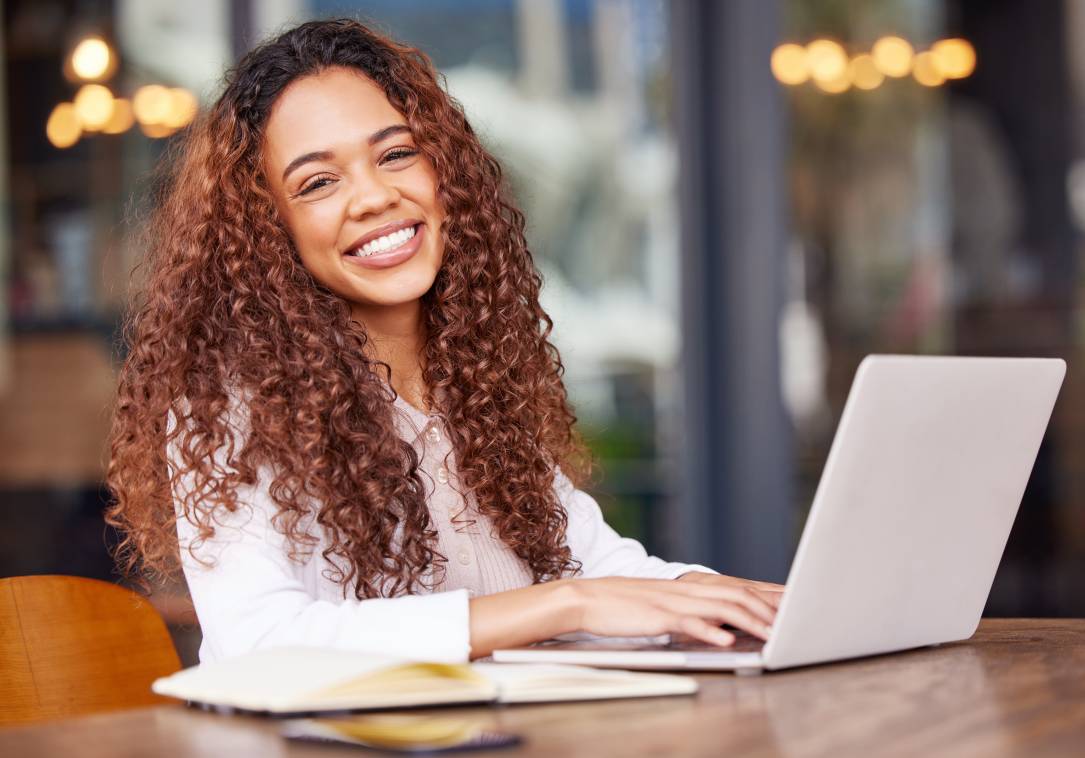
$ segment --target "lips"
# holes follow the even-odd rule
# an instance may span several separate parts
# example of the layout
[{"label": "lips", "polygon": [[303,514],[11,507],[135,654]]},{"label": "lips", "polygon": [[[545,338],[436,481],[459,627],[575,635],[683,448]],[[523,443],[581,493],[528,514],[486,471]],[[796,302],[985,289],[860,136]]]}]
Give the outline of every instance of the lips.
[{"label": "lips", "polygon": [[422,222],[418,219],[405,219],[386,224],[371,231],[354,241],[344,252],[344,254],[351,254],[361,249],[364,245],[373,240],[391,233],[417,225]]},{"label": "lips", "polygon": [[359,267],[371,270],[377,270],[392,269],[411,259],[420,249],[426,234],[426,228],[425,224],[419,224],[415,233],[409,240],[393,248],[368,255],[358,255],[351,251],[341,256],[350,268]]}]

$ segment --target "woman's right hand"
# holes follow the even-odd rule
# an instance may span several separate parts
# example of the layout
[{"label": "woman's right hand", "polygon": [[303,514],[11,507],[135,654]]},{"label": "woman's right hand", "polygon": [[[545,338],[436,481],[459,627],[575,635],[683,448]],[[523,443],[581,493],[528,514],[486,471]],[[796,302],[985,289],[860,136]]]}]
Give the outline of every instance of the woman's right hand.
[{"label": "woman's right hand", "polygon": [[615,577],[597,578],[565,578],[469,599],[470,658],[486,657],[497,648],[517,647],[578,631],[604,636],[654,636],[668,633],[682,635],[711,644],[729,647],[736,637],[719,626],[726,622],[762,639],[767,638],[776,610],[758,592],[757,583],[692,581]]},{"label": "woman's right hand", "polygon": [[728,646],[734,642],[735,636],[719,627],[725,622],[762,639],[767,639],[776,613],[775,608],[749,587],[713,585],[669,580],[617,577],[598,578],[564,580],[574,592],[578,631],[607,636],[652,636],[670,633],[682,634],[710,644]]}]

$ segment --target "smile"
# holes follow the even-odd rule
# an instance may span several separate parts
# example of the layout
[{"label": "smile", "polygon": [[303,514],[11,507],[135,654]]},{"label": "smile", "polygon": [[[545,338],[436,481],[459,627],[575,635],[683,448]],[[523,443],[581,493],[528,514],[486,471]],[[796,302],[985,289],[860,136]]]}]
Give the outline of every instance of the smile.
[{"label": "smile", "polygon": [[363,245],[344,254],[343,258],[351,264],[370,269],[383,269],[396,266],[412,258],[420,248],[425,235],[425,225],[420,223],[413,226],[405,227],[377,238],[370,240]]},{"label": "smile", "polygon": [[368,257],[375,254],[387,252],[395,249],[406,243],[416,235],[416,227],[412,226],[377,238],[368,242],[359,249],[352,250],[349,254],[359,257]]}]

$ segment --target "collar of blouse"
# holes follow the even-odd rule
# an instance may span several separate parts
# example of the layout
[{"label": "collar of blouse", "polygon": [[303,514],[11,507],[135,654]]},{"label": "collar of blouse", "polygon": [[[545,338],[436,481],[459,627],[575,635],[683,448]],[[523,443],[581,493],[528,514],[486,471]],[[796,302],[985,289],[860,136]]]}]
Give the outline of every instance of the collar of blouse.
[{"label": "collar of blouse", "polygon": [[397,393],[394,406],[399,412],[393,414],[398,434],[404,439],[412,443],[416,442],[421,435],[428,434],[437,437],[436,441],[440,438],[441,434],[442,419],[440,413],[435,411],[427,414],[406,401],[402,396]]}]

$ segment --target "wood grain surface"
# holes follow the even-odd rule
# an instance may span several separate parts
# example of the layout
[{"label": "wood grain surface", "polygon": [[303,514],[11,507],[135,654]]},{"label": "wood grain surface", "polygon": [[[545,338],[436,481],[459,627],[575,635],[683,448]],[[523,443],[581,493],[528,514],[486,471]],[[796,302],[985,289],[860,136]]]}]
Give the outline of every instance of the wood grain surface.
[{"label": "wood grain surface", "polygon": [[[1085,620],[985,620],[972,640],[940,647],[750,677],[721,674],[697,675],[702,690],[697,696],[540,705],[428,709],[425,713],[475,721],[489,728],[522,735],[521,747],[456,755],[527,756],[842,756],[914,755],[919,756],[1085,756]],[[223,716],[171,705],[0,730],[0,755],[161,756],[361,756],[365,750],[288,742],[278,735],[279,723],[250,717]]]}]

